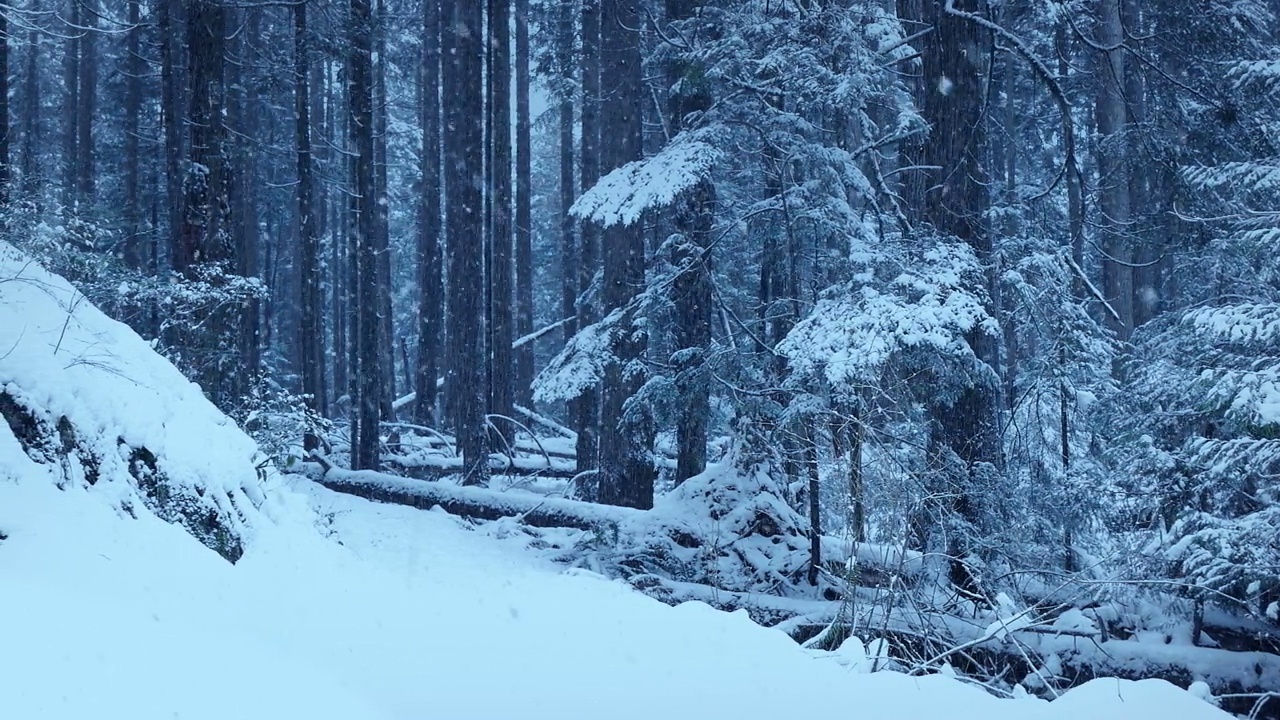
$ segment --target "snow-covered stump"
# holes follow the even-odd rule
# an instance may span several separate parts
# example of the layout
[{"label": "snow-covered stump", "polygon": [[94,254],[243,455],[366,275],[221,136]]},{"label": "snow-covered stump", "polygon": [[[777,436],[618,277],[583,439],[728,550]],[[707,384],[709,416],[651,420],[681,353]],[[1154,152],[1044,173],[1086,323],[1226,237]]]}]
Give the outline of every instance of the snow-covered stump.
[{"label": "snow-covered stump", "polygon": [[6,243],[0,242],[0,417],[0,477],[10,474],[21,481],[44,477],[64,490],[81,487],[106,495],[126,516],[148,511],[166,521],[179,525],[227,560],[234,563],[244,554],[246,537],[264,500],[255,444],[205,398],[202,392],[130,328],[105,316],[66,281],[50,273]]}]

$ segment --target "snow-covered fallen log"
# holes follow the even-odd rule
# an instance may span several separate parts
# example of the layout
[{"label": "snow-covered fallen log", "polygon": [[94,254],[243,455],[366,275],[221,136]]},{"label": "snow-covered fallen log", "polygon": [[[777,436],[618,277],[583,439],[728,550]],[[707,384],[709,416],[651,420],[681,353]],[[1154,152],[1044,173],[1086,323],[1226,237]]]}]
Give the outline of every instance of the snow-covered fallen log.
[{"label": "snow-covered fallen log", "polygon": [[604,526],[616,525],[643,515],[643,511],[594,504],[564,499],[413,480],[370,471],[352,471],[330,468],[311,475],[316,482],[332,490],[379,502],[397,504],[427,510],[437,507],[451,514],[482,520],[495,520],[506,517],[516,517],[526,524],[537,527],[564,527],[588,530]]},{"label": "snow-covered fallen log", "polygon": [[[576,472],[573,462],[552,457],[549,463],[546,458],[519,456],[511,460],[499,454],[490,457],[490,474],[523,477],[535,476],[566,479],[574,477]],[[447,476],[460,474],[463,469],[462,458],[438,455],[423,457],[388,455],[382,459],[384,466],[395,470],[400,474],[419,480],[437,480]]]}]

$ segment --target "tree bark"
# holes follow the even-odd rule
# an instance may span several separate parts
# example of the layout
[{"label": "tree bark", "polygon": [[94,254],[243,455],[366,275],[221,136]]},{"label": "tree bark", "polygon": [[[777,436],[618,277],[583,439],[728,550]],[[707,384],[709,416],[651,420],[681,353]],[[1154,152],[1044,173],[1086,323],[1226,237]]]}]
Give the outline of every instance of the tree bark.
[{"label": "tree bark", "polygon": [[380,353],[379,284],[377,225],[377,192],[374,123],[373,31],[371,0],[351,0],[350,71],[348,100],[355,145],[354,187],[355,191],[354,243],[356,310],[354,338],[357,346],[358,368],[353,382],[356,392],[353,398],[353,441],[351,463],[353,469],[376,469],[379,463],[382,378]]},{"label": "tree bark", "polygon": [[397,395],[395,386],[394,317],[391,293],[391,262],[389,212],[387,145],[388,141],[387,122],[389,104],[386,83],[387,54],[386,49],[386,0],[377,0],[374,47],[377,59],[374,71],[374,107],[375,231],[375,251],[377,255],[377,282],[375,297],[378,322],[378,346],[376,359],[379,363],[380,390],[379,399],[381,417],[394,417],[392,403]]},{"label": "tree bark", "polygon": [[[645,243],[642,225],[615,224],[603,230],[604,266],[602,304],[606,311],[625,310],[613,346],[617,361],[608,365],[602,390],[599,482],[600,502],[648,510],[653,504],[655,474],[651,453],[653,430],[643,408],[633,407],[627,417],[626,405],[646,379],[640,367],[646,352],[645,328],[634,322],[635,310],[627,307],[645,284]],[[641,51],[638,28],[643,26],[633,7],[607,1],[601,6],[600,36],[603,101],[601,108],[601,127],[609,129],[610,143],[602,146],[602,170],[610,170],[640,159],[643,151]]]},{"label": "tree bark", "polygon": [[23,140],[21,165],[23,190],[25,194],[34,194],[37,187],[37,155],[41,146],[42,128],[41,118],[42,94],[40,73],[42,34],[35,29],[30,29],[27,35],[27,48],[26,65],[24,73]]},{"label": "tree bark", "polygon": [[125,244],[124,259],[127,266],[136,269],[143,267],[143,255],[141,245],[140,169],[139,144],[142,98],[142,86],[143,60],[140,54],[141,16],[140,0],[129,0],[127,11],[129,29],[126,37],[125,54],[125,79],[124,176],[123,180],[124,198]]},{"label": "tree bark", "polygon": [[[923,60],[924,117],[933,130],[923,153],[925,165],[939,169],[926,171],[923,216],[939,233],[968,244],[980,262],[989,266],[993,242],[984,218],[989,208],[988,181],[982,162],[987,143],[983,110],[990,38],[986,28],[948,12],[945,0],[925,0],[926,20],[935,30],[924,37]],[[949,404],[937,403],[930,409],[937,440],[960,460],[963,467],[950,477],[943,477],[952,513],[968,529],[948,532],[946,552],[951,559],[951,580],[957,587],[973,592],[973,579],[965,560],[972,548],[970,533],[981,532],[980,492],[974,486],[980,475],[1002,465],[998,417],[999,384],[977,378]],[[977,329],[965,338],[979,360],[994,369],[998,363],[998,348],[994,339]],[[987,10],[984,0],[956,0],[955,9],[978,14]],[[988,275],[983,292],[989,299],[992,280]],[[945,461],[937,472],[948,476]]]},{"label": "tree bark", "polygon": [[75,207],[77,199],[78,143],[78,130],[77,113],[79,109],[79,90],[80,84],[79,55],[81,45],[79,35],[82,31],[77,29],[80,25],[80,3],[76,0],[67,0],[67,23],[71,29],[65,43],[63,71],[64,98],[62,110],[63,132],[62,175],[63,202],[69,207]]},{"label": "tree bark", "polygon": [[[296,198],[300,247],[300,267],[301,321],[299,331],[299,342],[303,393],[308,407],[313,413],[322,414],[325,394],[322,350],[323,338],[321,283],[319,260],[319,240],[317,229],[312,162],[309,33],[307,23],[307,3],[299,2],[294,7],[295,135],[296,167],[298,186]],[[309,451],[319,448],[319,438],[309,425],[304,438],[304,450]]]},{"label": "tree bark", "polygon": [[[583,2],[581,12],[581,33],[582,37],[581,64],[582,107],[581,112],[581,187],[584,192],[590,189],[600,178],[601,131],[600,127],[601,93],[601,2]],[[590,387],[574,400],[570,409],[574,417],[573,428],[577,435],[576,447],[578,471],[585,474],[599,468],[600,398],[598,388]],[[579,330],[595,323],[599,316],[591,290],[598,267],[600,238],[599,228],[589,221],[580,225],[580,245],[578,257],[576,317]],[[585,499],[595,499],[594,491],[588,490]],[[583,487],[592,488],[599,486],[597,481]]]},{"label": "tree bark", "polygon": [[190,146],[190,169],[184,186],[182,224],[179,247],[174,258],[174,269],[190,275],[197,265],[230,261],[234,255],[227,237],[226,219],[227,203],[226,191],[227,180],[226,135],[223,120],[226,103],[226,89],[224,81],[225,35],[225,10],[217,0],[192,0],[187,9],[187,41],[190,96],[188,115]]},{"label": "tree bark", "polygon": [[567,344],[577,332],[577,302],[579,290],[579,254],[574,230],[576,222],[569,212],[575,198],[574,133],[574,101],[572,89],[575,81],[573,58],[575,24],[569,3],[561,3],[558,11],[555,53],[561,82],[558,106],[559,135],[560,207],[561,291],[561,317],[574,319],[564,325],[564,339]]},{"label": "tree bark", "polygon": [[1099,220],[1104,256],[1102,260],[1103,294],[1117,315],[1106,314],[1108,325],[1121,340],[1127,340],[1134,326],[1133,281],[1132,256],[1129,238],[1130,206],[1126,130],[1127,117],[1124,94],[1125,70],[1125,50],[1119,46],[1126,41],[1121,14],[1121,0],[1099,0],[1097,42],[1106,49],[1099,52],[1095,75],[1098,83],[1096,119],[1101,145],[1097,154],[1099,178]]},{"label": "tree bark", "polygon": [[[710,390],[706,364],[712,334],[710,241],[716,201],[715,188],[708,177],[680,196],[672,206],[674,232],[680,236],[673,249],[672,265],[679,270],[671,290],[675,311],[675,348],[670,361],[679,398],[677,405],[677,465],[675,479],[677,484],[704,471],[710,409]],[[694,121],[711,107],[712,97],[705,81],[705,70],[681,60],[677,51],[668,68],[668,83],[673,89],[668,102],[668,124],[673,137],[683,130],[686,119]],[[676,23],[694,18],[700,9],[699,0],[667,0],[667,19]]]},{"label": "tree bark", "polygon": [[489,405],[491,412],[507,416],[514,414],[514,360],[511,346],[513,338],[513,257],[511,143],[510,0],[488,0],[489,16],[489,88],[488,109],[490,130],[489,147],[491,160],[489,194],[493,214],[490,241],[490,276],[491,304],[489,310],[489,346],[491,354],[491,376]]},{"label": "tree bark", "polygon": [[98,9],[96,0],[75,0],[84,5],[80,23],[86,28],[80,38],[77,108],[77,146],[76,169],[77,193],[81,200],[93,202],[95,193],[95,159],[92,126],[96,111],[97,81],[97,39]]},{"label": "tree bark", "polygon": [[0,12],[0,202],[9,198],[9,187],[12,177],[10,150],[9,63],[10,52],[9,43],[9,19]]},{"label": "tree bark", "polygon": [[[516,156],[515,262],[516,266],[516,337],[524,337],[533,332],[534,316],[532,229],[532,185],[530,81],[529,0],[515,0],[515,10]],[[532,382],[534,374],[534,349],[532,342],[515,350],[515,401],[523,407],[532,407]]]},{"label": "tree bark", "polygon": [[440,0],[424,0],[423,70],[422,77],[422,200],[420,208],[419,241],[419,333],[418,366],[415,378],[415,422],[432,427],[436,425],[436,390],[441,342],[443,280],[441,262],[441,195],[440,120]]},{"label": "tree bark", "polygon": [[157,4],[157,18],[161,63],[161,106],[163,118],[166,192],[167,196],[168,245],[171,262],[175,268],[188,261],[181,240],[183,194],[181,163],[183,148],[181,96],[176,57],[178,43],[172,14],[175,3],[159,0]]},{"label": "tree bark", "polygon": [[482,190],[484,147],[482,125],[484,92],[483,75],[484,60],[483,5],[473,0],[445,0],[442,19],[444,171],[447,239],[448,313],[446,322],[449,347],[447,385],[458,444],[464,458],[464,483],[473,484],[485,483],[488,477],[488,443],[484,411],[488,395],[486,384],[483,292],[477,290],[483,287],[484,213]]}]

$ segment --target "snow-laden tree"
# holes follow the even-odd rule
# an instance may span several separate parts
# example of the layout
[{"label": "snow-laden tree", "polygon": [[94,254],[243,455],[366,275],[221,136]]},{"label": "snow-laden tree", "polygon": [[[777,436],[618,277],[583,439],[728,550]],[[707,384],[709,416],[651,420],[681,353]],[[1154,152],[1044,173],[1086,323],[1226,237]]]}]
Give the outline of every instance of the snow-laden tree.
[{"label": "snow-laden tree", "polygon": [[1280,196],[1279,136],[1280,61],[1273,55],[1232,65],[1229,77],[1249,111],[1234,158],[1212,165],[1194,165],[1183,170],[1184,180],[1202,195],[1199,206],[1219,209],[1208,231],[1220,233],[1203,252],[1207,263],[1182,277],[1199,281],[1187,289],[1200,303],[1147,326],[1139,336],[1126,389],[1133,411],[1121,457],[1133,475],[1132,517],[1145,527],[1146,546],[1162,569],[1185,583],[1188,594],[1200,601],[1237,602],[1276,621],[1276,602],[1280,597],[1280,485],[1275,481],[1280,468],[1280,274],[1273,247],[1280,234],[1280,215],[1274,209]]}]

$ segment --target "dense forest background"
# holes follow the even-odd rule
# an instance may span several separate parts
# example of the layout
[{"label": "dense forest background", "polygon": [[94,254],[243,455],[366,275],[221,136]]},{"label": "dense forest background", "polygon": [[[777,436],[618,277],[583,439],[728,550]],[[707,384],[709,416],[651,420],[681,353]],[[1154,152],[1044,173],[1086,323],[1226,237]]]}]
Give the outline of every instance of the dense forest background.
[{"label": "dense forest background", "polygon": [[[943,629],[928,624],[981,606],[1046,620],[1072,607],[1106,638],[1186,626],[1190,646],[1226,643],[1275,651],[1280,578],[1280,9],[1268,0],[355,0],[24,0],[0,6],[0,175],[4,234],[160,349],[286,469],[311,463],[514,493],[532,488],[569,498],[560,523],[585,528],[591,505],[649,509],[662,500],[736,533],[723,543],[672,520],[648,537],[592,537],[591,552],[610,547],[608,570],[650,590],[683,582],[725,591],[840,601],[843,623],[895,626],[922,662],[961,662],[928,649]],[[453,509],[486,518],[494,496],[461,493]],[[967,656],[965,669],[1002,688],[996,660]],[[835,539],[878,550],[835,557]],[[830,634],[837,615],[797,620]]]}]

